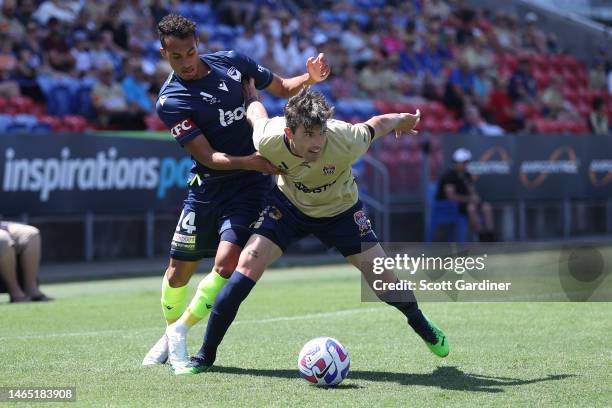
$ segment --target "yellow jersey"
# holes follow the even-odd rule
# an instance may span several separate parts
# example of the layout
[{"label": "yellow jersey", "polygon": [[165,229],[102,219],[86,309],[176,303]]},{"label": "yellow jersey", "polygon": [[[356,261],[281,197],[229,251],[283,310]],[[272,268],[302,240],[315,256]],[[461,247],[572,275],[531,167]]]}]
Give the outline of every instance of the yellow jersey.
[{"label": "yellow jersey", "polygon": [[254,145],[261,155],[286,172],[277,179],[278,188],[298,209],[306,215],[314,218],[331,217],[342,213],[354,205],[358,199],[358,189],[352,173],[352,164],[369,149],[374,129],[363,123],[354,125],[334,119],[327,120],[326,141],[318,161],[308,162],[292,153],[289,148],[289,142],[285,135],[286,122],[283,116],[266,119],[259,119],[255,124],[253,137]]}]

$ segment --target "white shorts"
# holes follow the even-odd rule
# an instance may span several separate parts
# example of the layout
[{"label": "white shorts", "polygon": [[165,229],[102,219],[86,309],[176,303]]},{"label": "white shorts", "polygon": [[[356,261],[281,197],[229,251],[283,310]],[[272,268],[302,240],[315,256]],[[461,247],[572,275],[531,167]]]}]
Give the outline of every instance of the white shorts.
[{"label": "white shorts", "polygon": [[8,247],[13,247],[16,254],[21,254],[32,237],[39,234],[39,230],[35,227],[28,225],[14,222],[4,221],[0,221],[0,250],[3,250]]}]

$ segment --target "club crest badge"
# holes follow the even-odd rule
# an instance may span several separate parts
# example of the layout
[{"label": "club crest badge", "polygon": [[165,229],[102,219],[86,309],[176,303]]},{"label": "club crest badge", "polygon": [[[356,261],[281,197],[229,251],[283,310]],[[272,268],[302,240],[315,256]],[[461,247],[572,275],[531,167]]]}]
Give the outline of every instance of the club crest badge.
[{"label": "club crest badge", "polygon": [[326,175],[333,175],[336,169],[335,165],[329,164],[328,164],[323,167],[323,173]]},{"label": "club crest badge", "polygon": [[354,220],[356,224],[357,224],[359,228],[360,236],[362,237],[371,232],[371,225],[370,221],[367,217],[367,216],[363,210],[360,210],[354,213]]}]

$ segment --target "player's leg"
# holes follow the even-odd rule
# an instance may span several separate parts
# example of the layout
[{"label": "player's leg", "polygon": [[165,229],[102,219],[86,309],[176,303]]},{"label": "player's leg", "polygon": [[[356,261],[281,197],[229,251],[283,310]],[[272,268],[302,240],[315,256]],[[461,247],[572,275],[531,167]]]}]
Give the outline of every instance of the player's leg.
[{"label": "player's leg", "polygon": [[380,244],[376,244],[375,246],[357,254],[346,256],[347,260],[352,264],[359,269],[370,287],[376,294],[378,298],[402,312],[407,319],[409,325],[424,341],[429,349],[435,354],[441,357],[445,357],[449,352],[449,345],[445,335],[436,325],[424,316],[419,307],[413,292],[409,290],[403,291],[401,293],[376,291],[373,284],[374,280],[381,280],[386,283],[396,283],[398,279],[392,270],[386,270],[381,274],[374,274],[374,259],[386,258],[386,254]]},{"label": "player's leg", "polygon": [[235,270],[242,247],[232,242],[223,240],[219,244],[215,258],[215,264],[212,271],[203,278],[198,285],[196,292],[189,305],[176,322],[168,325],[165,333],[168,340],[168,359],[173,368],[183,367],[188,362],[187,343],[187,335],[189,330],[196,324],[208,315],[213,306],[216,297],[220,290],[224,287],[232,273]]},{"label": "player's leg", "polygon": [[[214,254],[217,244],[217,235],[214,226],[214,211],[196,202],[186,201],[172,239],[170,253],[170,260],[162,281],[162,293],[161,300],[162,310],[167,326],[179,319],[185,310],[188,300],[188,283],[191,277],[196,270],[200,259]],[[165,363],[168,357],[168,341],[165,331],[162,336],[149,351],[145,357],[142,364],[147,365],[161,364]],[[211,217],[213,226],[211,229]]]},{"label": "player's leg", "polygon": [[205,317],[213,307],[216,297],[236,268],[241,251],[251,236],[250,224],[256,220],[263,205],[270,186],[270,177],[257,174],[234,181],[231,188],[224,188],[223,193],[224,198],[217,207],[217,215],[216,224],[220,242],[216,253],[214,270],[201,281],[189,307],[176,323],[168,326],[166,333],[169,340],[169,358],[173,367],[183,366],[187,363],[186,336],[190,328]]},{"label": "player's leg", "polygon": [[379,298],[402,312],[406,317],[409,324],[426,343],[432,352],[440,356],[448,355],[448,345],[443,333],[432,323],[426,319],[421,312],[412,291],[404,291],[400,293],[381,292],[374,290],[373,281],[378,278],[388,283],[394,283],[398,280],[393,270],[386,270],[381,274],[374,274],[374,259],[387,256],[379,243],[361,203],[359,201],[354,207],[335,217],[326,224],[320,226],[315,235],[327,245],[336,248],[347,260],[361,271],[365,279]]},{"label": "player's leg", "polygon": [[236,272],[232,274],[228,282],[220,292],[213,306],[206,330],[203,345],[187,367],[175,369],[175,374],[184,375],[196,374],[205,371],[212,366],[216,358],[217,349],[230,326],[235,318],[241,303],[245,300],[267,267],[282,255],[282,249],[268,238],[256,234],[251,236],[240,256]]}]

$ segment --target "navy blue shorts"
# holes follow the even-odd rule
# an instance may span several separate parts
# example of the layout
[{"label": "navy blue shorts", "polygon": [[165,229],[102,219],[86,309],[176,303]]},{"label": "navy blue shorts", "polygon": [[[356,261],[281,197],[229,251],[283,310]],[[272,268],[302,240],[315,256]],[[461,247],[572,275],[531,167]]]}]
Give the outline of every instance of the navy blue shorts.
[{"label": "navy blue shorts", "polygon": [[312,234],[330,248],[335,248],[345,257],[361,253],[363,243],[377,243],[378,239],[364,210],[363,204],[359,201],[351,208],[333,217],[315,218],[307,216],[294,206],[278,189],[274,188],[270,193],[265,206],[252,226],[253,233],[261,235],[269,239],[285,251],[289,245],[308,235]]},{"label": "navy blue shorts", "polygon": [[266,197],[272,186],[271,177],[256,172],[248,172],[230,178],[204,183],[200,186],[196,182],[191,186],[183,207],[171,244],[170,257],[174,259],[185,261],[195,261],[208,257],[215,257],[219,241],[228,241],[243,248],[251,234],[249,227],[257,217],[264,205]]}]

